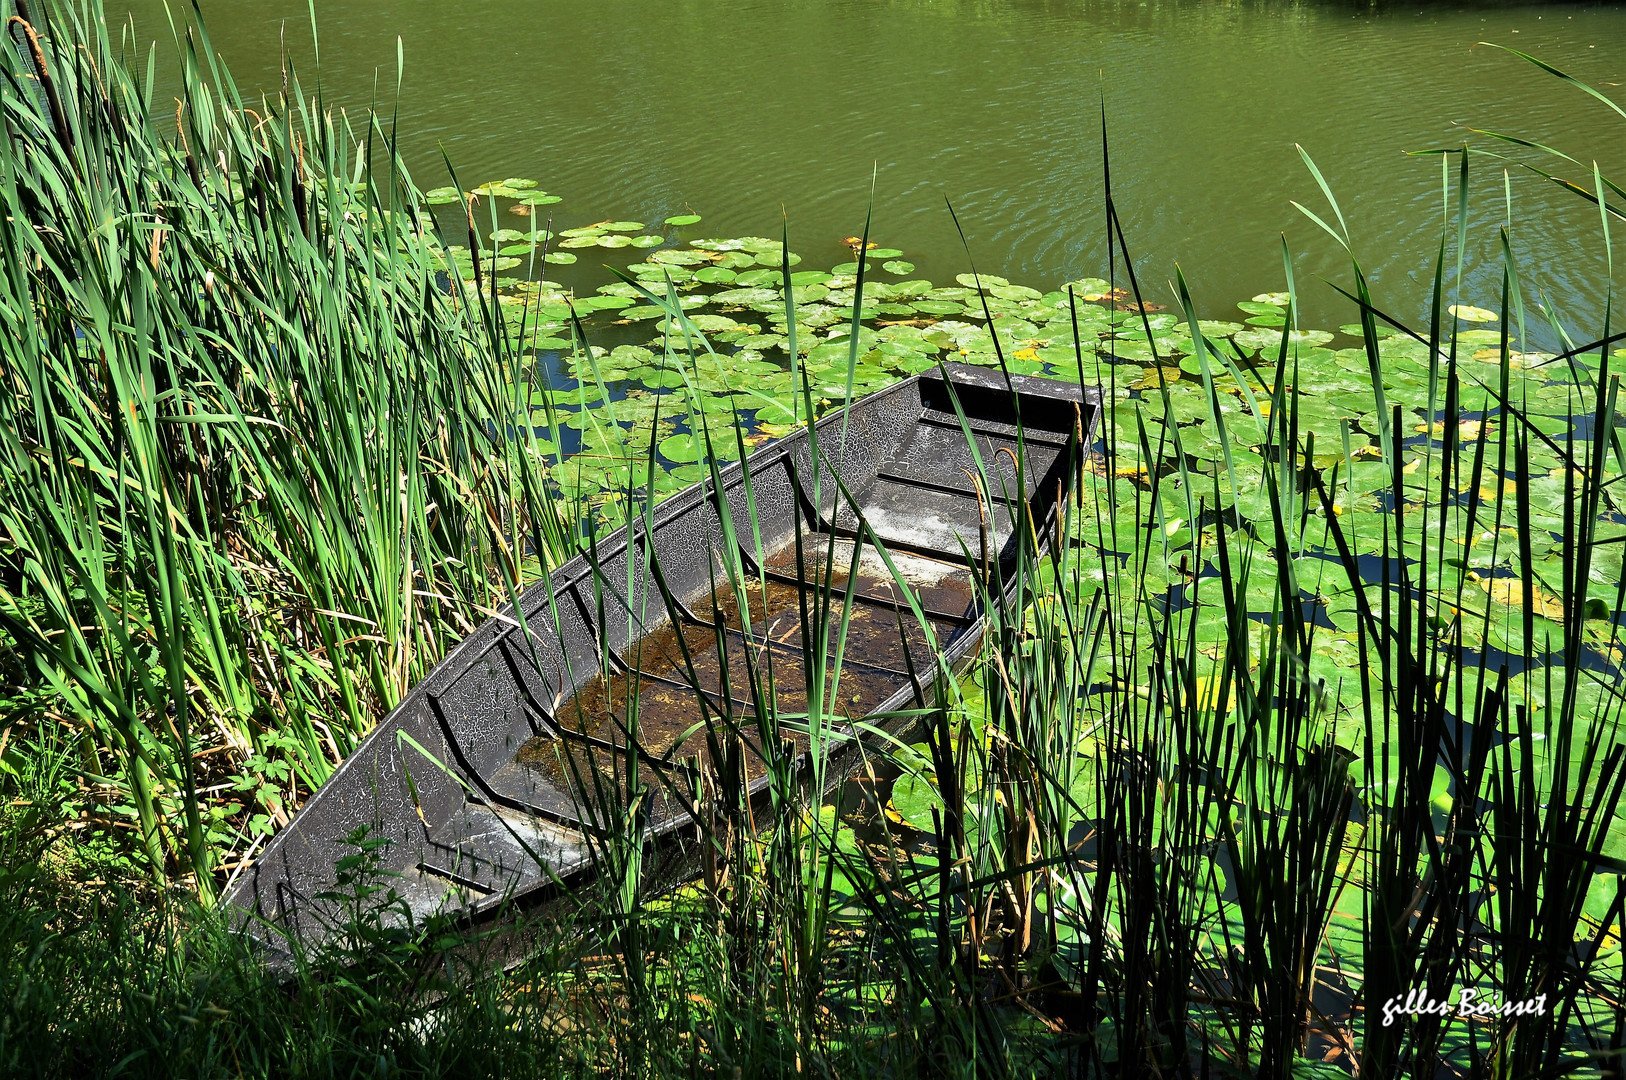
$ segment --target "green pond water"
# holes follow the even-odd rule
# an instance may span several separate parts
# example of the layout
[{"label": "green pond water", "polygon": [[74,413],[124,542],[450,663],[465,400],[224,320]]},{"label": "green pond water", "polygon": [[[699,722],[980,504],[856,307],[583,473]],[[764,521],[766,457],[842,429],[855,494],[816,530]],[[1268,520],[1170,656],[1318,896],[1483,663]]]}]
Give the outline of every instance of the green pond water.
[{"label": "green pond water", "polygon": [[[1380,305],[1423,328],[1443,218],[1441,158],[1404,152],[1463,144],[1508,150],[1468,126],[1512,133],[1559,149],[1619,180],[1626,180],[1626,118],[1486,41],[1529,51],[1612,95],[1626,99],[1626,6],[1353,9],[1340,4],[830,2],[499,0],[467,5],[331,0],[319,5],[322,83],[329,102],[360,112],[375,98],[398,112],[403,152],[440,218],[443,265],[472,277],[460,196],[439,162],[443,147],[464,190],[478,190],[483,272],[498,276],[505,320],[532,332],[540,390],[516,394],[511,434],[529,427],[556,490],[582,517],[613,525],[641,506],[644,483],[667,495],[704,477],[708,427],[715,457],[736,458],[735,417],[754,444],[806,418],[796,379],[825,407],[949,359],[1104,386],[1103,434],[1117,456],[1093,458],[1074,526],[1080,582],[1117,581],[1131,551],[1144,596],[1180,595],[1197,640],[1214,656],[1235,632],[1213,588],[1196,597],[1220,518],[1233,556],[1255,568],[1233,583],[1253,613],[1271,612],[1278,590],[1267,476],[1293,500],[1300,463],[1336,481],[1332,515],[1287,508],[1300,598],[1316,636],[1307,667],[1352,719],[1361,635],[1357,594],[1399,563],[1429,559],[1441,638],[1466,668],[1508,666],[1513,696],[1539,713],[1556,649],[1574,496],[1565,439],[1589,440],[1599,360],[1551,365],[1556,339],[1536,313],[1506,366],[1509,395],[1530,421],[1526,552],[1512,529],[1514,475],[1470,471],[1479,439],[1494,453],[1507,421],[1490,388],[1501,376],[1499,229],[1510,220],[1526,301],[1556,307],[1579,342],[1597,332],[1608,279],[1597,209],[1513,164],[1475,160],[1457,341],[1457,416],[1443,424],[1444,365],[1424,344],[1383,328],[1376,378],[1351,306],[1319,279],[1350,283],[1349,258],[1291,204],[1327,209],[1294,144],[1307,148],[1335,191]],[[1612,495],[1592,527],[1601,544],[1590,572],[1581,684],[1571,723],[1599,723],[1620,674],[1616,610],[1626,514]],[[278,87],[280,35],[312,87],[309,26],[300,0],[205,4],[216,44],[243,87]],[[1146,298],[1163,307],[1144,320],[1109,303],[1100,124],[1105,94],[1115,191]],[[843,336],[855,295],[853,235],[862,231],[874,172],[873,227],[859,348]],[[605,264],[675,298],[713,349],[685,348],[681,326]],[[1192,285],[1216,395],[1168,283],[1178,263]],[[780,231],[788,220],[799,356],[786,350]],[[1392,541],[1396,503],[1435,506],[1432,530]],[[1284,344],[1283,235],[1299,285],[1299,327]],[[1281,455],[1277,403],[1291,414],[1305,459]],[[157,0],[128,5],[149,37],[168,33]],[[1353,577],[1326,538],[1334,516],[1357,554]],[[925,822],[931,792],[894,803],[904,821]],[[592,351],[573,347],[570,306],[583,318]],[[396,102],[397,35],[407,72]],[[957,208],[970,258],[944,202]]]},{"label": "green pond water", "polygon": [[[530,427],[557,492],[584,517],[614,525],[640,506],[644,483],[667,495],[703,478],[707,427],[718,459],[736,458],[735,417],[753,444],[806,417],[795,379],[826,407],[949,359],[1104,386],[1103,435],[1117,455],[1092,458],[1068,556],[1079,583],[1124,582],[1130,554],[1144,597],[1176,597],[1206,655],[1219,655],[1236,631],[1215,593],[1212,537],[1224,527],[1233,558],[1254,568],[1231,583],[1258,619],[1273,609],[1279,591],[1267,477],[1292,501],[1301,464],[1336,482],[1331,515],[1286,508],[1300,599],[1315,636],[1307,673],[1332,690],[1343,733],[1354,731],[1362,591],[1403,562],[1429,561],[1436,631],[1465,670],[1508,668],[1512,698],[1543,716],[1548,678],[1581,680],[1569,723],[1601,723],[1621,674],[1617,607],[1626,507],[1604,498],[1589,581],[1569,583],[1565,535],[1578,527],[1566,439],[1589,440],[1599,359],[1556,365],[1539,317],[1507,362],[1508,395],[1530,420],[1526,551],[1512,528],[1514,475],[1471,471],[1476,443],[1494,454],[1507,422],[1489,387],[1501,377],[1498,233],[1509,217],[1500,163],[1476,160],[1456,350],[1458,415],[1443,423],[1445,364],[1422,343],[1382,328],[1376,377],[1351,306],[1317,278],[1349,284],[1348,257],[1291,205],[1328,211],[1294,144],[1311,152],[1337,194],[1380,305],[1423,328],[1442,223],[1441,159],[1403,151],[1493,141],[1460,125],[1520,134],[1626,180],[1626,119],[1484,40],[1527,50],[1609,93],[1626,99],[1626,7],[1350,8],[1342,5],[972,3],[878,0],[781,4],[733,0],[440,4],[331,0],[320,5],[323,86],[330,102],[361,110],[376,97],[394,108],[397,34],[407,63],[398,105],[402,148],[440,218],[443,266],[472,277],[460,197],[438,161],[443,146],[464,189],[478,191],[483,272],[498,276],[505,321],[531,331],[542,390],[516,393],[511,433]],[[1526,301],[1556,306],[1580,342],[1596,332],[1608,279],[1597,209],[1512,165],[1512,229]],[[278,87],[280,33],[308,81],[315,66],[302,2],[205,4],[215,41],[243,87]],[[1147,299],[1163,307],[1143,319],[1109,303],[1100,119],[1102,93],[1111,129],[1114,190]],[[874,170],[874,217],[859,348],[845,336],[857,282],[852,236],[862,229]],[[1588,595],[1582,660],[1563,668],[1560,581]],[[1216,394],[1168,283],[1178,263],[1192,285]],[[682,326],[605,264],[678,301],[711,347],[687,349]],[[788,355],[779,236],[788,216],[799,356]],[[935,797],[923,781],[891,803],[902,820],[924,830]],[[1286,346],[1281,237],[1293,254],[1301,317]],[[1433,507],[1431,527],[1392,541],[1398,503]],[[129,5],[148,35],[168,33],[156,0]],[[1353,577],[1326,537],[1335,517],[1356,554]],[[1280,415],[1291,415],[1303,458],[1280,453]],[[975,277],[944,198],[953,202],[982,278]],[[572,342],[571,307],[584,319],[591,351]],[[1361,941],[1339,928],[1333,947],[1358,956]]]},{"label": "green pond water", "polygon": [[[707,236],[778,235],[786,213],[793,247],[819,266],[839,262],[841,238],[861,230],[874,170],[875,239],[901,250],[935,281],[969,269],[944,197],[957,209],[978,268],[1042,288],[1106,270],[1099,101],[1105,94],[1116,196],[1147,292],[1163,303],[1177,261],[1204,303],[1223,305],[1281,286],[1281,234],[1296,254],[1306,315],[1317,325],[1349,321],[1348,307],[1314,276],[1348,282],[1346,257],[1289,203],[1325,206],[1293,146],[1302,143],[1334,186],[1379,294],[1408,316],[1422,310],[1440,221],[1440,161],[1402,153],[1474,139],[1459,124],[1517,133],[1626,174],[1626,120],[1482,40],[1529,50],[1607,92],[1626,82],[1626,6],[1393,5],[1376,11],[1340,4],[971,2],[967,0],[561,0],[431,4],[416,0],[320,0],[321,80],[329,101],[357,109],[377,97],[394,108],[398,37],[407,69],[398,102],[403,149],[424,188],[448,182],[438,152],[444,145],[466,187],[496,177],[530,177],[558,196],[556,229],[616,218],[652,223],[691,209],[705,216]],[[1596,308],[1602,277],[1596,212],[1571,195],[1515,170],[1515,239],[1551,296],[1580,311]],[[311,88],[314,68],[305,0],[203,0],[214,42],[245,91],[277,88],[282,40]],[[1499,169],[1479,164],[1474,207],[1475,282],[1494,294],[1496,225],[1505,215]],[[141,42],[170,37],[161,0],[109,3],[109,18],[133,14]]]},{"label": "green pond water", "polygon": [[[1626,119],[1481,39],[1526,47],[1609,93],[1626,78],[1626,9],[1538,7],[1479,11],[1161,5],[1078,9],[1032,4],[559,4],[537,5],[330,5],[322,10],[322,79],[336,102],[366,103],[374,77],[393,96],[396,32],[408,59],[400,110],[404,149],[442,225],[435,257],[468,282],[474,271],[460,193],[434,165],[442,142],[477,204],[482,269],[497,280],[505,323],[529,332],[537,363],[515,395],[511,433],[530,428],[557,491],[580,516],[614,525],[640,504],[653,447],[659,495],[701,480],[706,456],[737,458],[736,417],[753,445],[807,418],[802,387],[823,409],[949,359],[1103,386],[1115,474],[1101,459],[1081,521],[1112,520],[1150,554],[1142,581],[1153,592],[1180,580],[1216,505],[1246,522],[1269,521],[1265,475],[1295,488],[1271,398],[1278,392],[1312,466],[1334,475],[1343,526],[1362,554],[1384,550],[1394,503],[1437,500],[1444,464],[1444,357],[1382,326],[1376,379],[1352,308],[1316,277],[1349,282],[1348,258],[1290,205],[1296,199],[1327,211],[1293,144],[1308,146],[1336,191],[1381,306],[1422,324],[1442,222],[1440,159],[1400,153],[1463,139],[1457,120],[1533,138],[1626,177]],[[1464,486],[1468,466],[1455,461],[1447,536],[1463,553],[1439,571],[1483,600],[1460,645],[1490,658],[1548,653],[1563,636],[1545,597],[1527,628],[1520,598],[1494,583],[1527,571],[1560,582],[1569,509],[1565,439],[1590,439],[1598,357],[1552,364],[1553,336],[1533,309],[1529,335],[1513,334],[1507,393],[1539,434],[1529,454],[1530,564],[1484,517],[1513,490],[1510,475]],[[1607,281],[1597,209],[1527,172],[1512,169],[1513,233],[1526,302],[1555,305],[1579,342],[1594,336]],[[1457,459],[1501,435],[1498,229],[1508,219],[1500,166],[1478,159],[1457,335]],[[277,85],[278,20],[308,72],[308,24],[288,7],[264,2],[213,11],[216,42],[243,84]],[[1115,186],[1147,299],[1164,307],[1143,318],[1111,304],[1103,217],[1098,94],[1107,88]],[[1333,685],[1356,664],[1353,582],[1332,560],[1318,560],[1300,578],[1326,626],[1314,673]],[[1614,542],[1593,564],[1589,648],[1613,634],[1621,546]],[[859,347],[847,335],[857,282],[853,235],[863,229],[872,162],[878,171]],[[1195,341],[1167,284],[1178,261],[1191,284],[1218,396],[1209,397]],[[787,210],[799,356],[787,352],[780,206]],[[1286,232],[1302,306],[1288,339],[1280,244]],[[1596,527],[1599,540],[1626,537],[1626,516],[1610,497]],[[681,303],[686,327],[606,265]],[[982,279],[972,275],[943,197],[955,202]],[[1270,573],[1247,587],[1256,610],[1269,609]],[[1223,612],[1206,605],[1206,641],[1225,636]],[[1241,528],[1234,537],[1268,566],[1272,552]],[[591,351],[573,344],[572,307],[583,321]],[[1404,467],[1394,491],[1385,443]]]}]

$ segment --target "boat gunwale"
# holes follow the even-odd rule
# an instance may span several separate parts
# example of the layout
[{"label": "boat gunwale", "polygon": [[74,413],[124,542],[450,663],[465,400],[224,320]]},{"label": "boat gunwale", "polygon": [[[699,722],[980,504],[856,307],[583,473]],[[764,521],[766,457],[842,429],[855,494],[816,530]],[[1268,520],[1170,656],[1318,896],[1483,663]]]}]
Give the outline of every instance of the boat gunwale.
[{"label": "boat gunwale", "polygon": [[[554,827],[585,838],[598,830],[588,821],[521,804],[492,790],[481,772],[466,760],[436,700],[464,678],[481,661],[518,633],[528,638],[533,618],[568,592],[588,610],[578,588],[601,572],[603,566],[628,553],[638,539],[709,504],[715,509],[739,483],[785,462],[804,448],[815,432],[821,437],[820,455],[833,473],[839,466],[822,452],[825,433],[842,429],[856,405],[877,405],[929,382],[946,383],[957,402],[963,388],[1038,397],[1073,404],[1085,428],[1076,446],[1072,429],[1061,443],[1035,438],[1033,444],[1056,450],[1072,447],[1076,459],[1088,452],[1101,410],[1100,389],[1056,380],[1017,376],[996,379],[996,372],[951,362],[941,369],[922,372],[885,387],[725,466],[656,506],[648,523],[640,516],[617,528],[591,551],[576,555],[538,580],[474,629],[406,694],[309,797],[253,864],[244,868],[222,894],[222,906],[244,912],[257,911],[262,890],[256,871],[296,835],[310,844],[299,827],[307,812],[326,801],[327,793],[350,783],[350,774],[374,760],[379,744],[403,734],[405,722],[427,718],[446,740],[456,762],[438,762],[462,785],[467,803],[481,804],[502,819],[505,812],[546,820]],[[583,851],[576,859],[551,865],[547,873],[528,885],[467,900],[450,913],[459,919],[477,923],[519,898],[523,906],[532,906],[591,868],[591,857]],[[863,740],[859,727],[868,717],[894,713],[917,696],[917,686],[908,682],[858,720],[838,725],[844,743],[830,752],[845,756]],[[987,614],[979,602],[977,616],[957,628],[952,638],[940,645],[943,663],[958,671],[986,628]],[[694,823],[688,814],[678,813],[645,829],[645,844],[655,842]],[[1010,431],[978,430],[968,415],[956,418],[974,434],[1000,438],[1025,438],[1029,432],[1060,430],[1038,426],[1022,428],[992,422]],[[1046,505],[1044,520],[1033,523],[1042,534],[1050,532],[1066,490]],[[419,810],[424,838],[454,819],[459,810],[432,824]],[[663,617],[651,627],[639,619],[637,639],[662,627],[672,614],[663,601]],[[599,669],[557,695],[554,709],[604,668]],[[748,784],[749,797],[756,799],[771,779],[763,774]],[[1029,507],[1044,495],[1038,485],[1019,505]],[[422,851],[406,865],[428,873]],[[802,506],[791,506],[792,528],[799,528]],[[1007,579],[998,599],[1004,603],[1016,583]],[[736,537],[736,547],[754,562],[756,558]],[[268,885],[274,890],[289,883],[281,875]],[[670,771],[673,763],[656,760],[662,772]],[[832,511],[829,527],[835,534],[837,509]],[[682,613],[689,613],[682,599],[674,597]],[[542,711],[552,727],[553,709]],[[523,679],[514,681],[530,697]],[[923,403],[921,418],[933,409]],[[381,752],[404,752],[400,745]],[[964,564],[975,573],[976,561]],[[795,493],[805,502],[806,491]]]}]

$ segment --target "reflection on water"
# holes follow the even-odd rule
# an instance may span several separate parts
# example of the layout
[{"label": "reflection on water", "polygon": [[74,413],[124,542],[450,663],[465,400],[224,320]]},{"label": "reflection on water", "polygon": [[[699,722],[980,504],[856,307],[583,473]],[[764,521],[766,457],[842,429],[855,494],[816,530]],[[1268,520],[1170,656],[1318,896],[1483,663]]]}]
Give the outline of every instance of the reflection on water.
[{"label": "reflection on water", "polygon": [[[1302,142],[1336,188],[1355,243],[1383,298],[1404,315],[1420,309],[1441,220],[1439,159],[1401,152],[1483,139],[1456,124],[1522,133],[1626,177],[1626,120],[1482,40],[1529,50],[1618,96],[1626,77],[1626,8],[1392,6],[1375,13],[1338,4],[967,2],[920,0],[634,0],[426,4],[404,0],[327,0],[319,6],[323,86],[330,101],[354,108],[394,97],[397,34],[407,61],[400,106],[405,148],[425,187],[445,183],[437,147],[444,144],[466,184],[508,175],[532,176],[566,199],[556,210],[564,227],[612,216],[652,222],[692,206],[716,235],[776,235],[788,210],[793,246],[819,266],[841,261],[840,238],[861,226],[874,168],[876,235],[942,281],[967,262],[943,201],[953,200],[980,268],[1043,287],[1104,270],[1099,95],[1107,95],[1115,191],[1147,289],[1161,294],[1178,260],[1204,304],[1219,305],[1281,285],[1280,234],[1288,236],[1314,324],[1347,321],[1347,305],[1313,277],[1349,278],[1345,256],[1289,203],[1325,206],[1293,147]],[[1527,172],[1514,171],[1515,241],[1556,301],[1584,308],[1597,299],[1601,268],[1596,211]],[[206,7],[214,40],[244,88],[279,86],[278,43],[282,29],[310,90],[314,81],[305,0],[236,0]],[[1505,216],[1499,164],[1484,161],[1476,190],[1474,294],[1494,292],[1496,227]],[[126,0],[146,40],[169,35],[160,0]]]}]

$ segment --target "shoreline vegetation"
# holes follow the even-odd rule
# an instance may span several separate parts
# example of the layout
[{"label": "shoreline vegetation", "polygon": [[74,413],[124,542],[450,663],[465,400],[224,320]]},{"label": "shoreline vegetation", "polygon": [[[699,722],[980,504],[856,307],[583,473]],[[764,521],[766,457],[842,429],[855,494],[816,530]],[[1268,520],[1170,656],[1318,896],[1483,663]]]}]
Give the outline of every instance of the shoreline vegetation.
[{"label": "shoreline vegetation", "polygon": [[[1518,206],[1509,199],[1500,295],[1461,297],[1470,197],[1503,198],[1502,161],[1486,149],[1442,149],[1442,231],[1426,326],[1391,319],[1351,253],[1347,325],[1305,329],[1286,243],[1281,288],[1216,312],[1179,274],[1163,296],[1134,264],[1103,176],[1110,264],[1048,293],[971,269],[943,285],[862,230],[846,263],[813,269],[781,239],[705,237],[699,215],[553,229],[554,197],[526,178],[420,190],[394,152],[394,116],[335,113],[291,71],[282,94],[245,101],[196,22],[182,28],[178,107],[152,100],[153,65],[87,6],[33,0],[7,30],[0,188],[0,1075],[459,1076],[1616,1075],[1626,1040],[1626,839],[1620,827],[1626,453],[1616,416],[1626,337],[1611,324],[1571,326],[1518,259]],[[377,722],[459,639],[599,536],[796,424],[947,359],[1103,388],[1100,435],[1054,542],[1023,553],[1018,603],[999,611],[967,676],[937,672],[913,742],[879,742],[834,804],[813,804],[782,760],[766,818],[726,776],[698,833],[707,872],[673,894],[645,896],[636,771],[601,789],[600,882],[559,915],[519,916],[535,955],[508,971],[489,960],[497,941],[447,918],[411,919],[361,821],[333,899],[345,914],[329,946],[295,953],[291,979],[269,972],[213,905],[226,884]],[[1501,135],[1489,141],[1595,205],[1605,252],[1626,190],[1537,144]],[[822,718],[772,716],[771,698],[748,717],[707,718],[718,740]],[[616,280],[564,289],[543,275],[593,252]],[[1304,213],[1349,250],[1334,190],[1304,155],[1325,206]]]}]

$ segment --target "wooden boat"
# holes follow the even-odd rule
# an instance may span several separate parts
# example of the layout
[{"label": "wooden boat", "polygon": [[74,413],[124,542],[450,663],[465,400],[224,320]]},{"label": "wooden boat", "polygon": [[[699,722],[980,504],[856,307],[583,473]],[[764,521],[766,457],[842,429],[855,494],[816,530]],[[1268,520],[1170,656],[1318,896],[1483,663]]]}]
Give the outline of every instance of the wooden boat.
[{"label": "wooden boat", "polygon": [[[657,847],[677,841],[694,819],[682,786],[706,760],[706,719],[753,714],[749,670],[785,714],[807,713],[804,651],[823,629],[811,630],[803,608],[823,583],[850,610],[835,712],[856,720],[915,708],[940,655],[952,664],[974,649],[985,625],[981,597],[1015,556],[1012,522],[1028,512],[1039,536],[1051,527],[1100,410],[1097,391],[954,364],[872,393],[815,425],[821,465],[815,486],[813,442],[805,428],[720,471],[722,496],[708,480],[655,507],[650,529],[640,521],[598,540],[594,554],[569,560],[507,609],[461,642],[366,739],[230,887],[224,901],[246,920],[249,912],[308,943],[326,937],[336,861],[355,852],[345,841],[362,824],[383,840],[383,868],[416,918],[442,911],[477,921],[558,895],[591,877],[590,838],[603,822],[604,776],[634,756],[649,792],[645,836]],[[746,572],[748,620],[740,619],[739,593],[727,586],[724,506],[736,529],[732,553]],[[990,490],[979,499],[969,436],[977,446]],[[758,757],[744,770],[755,793],[767,783]],[[1023,489],[1016,489],[1017,421],[1026,463]],[[880,540],[906,586],[886,568],[872,544]],[[629,698],[637,703],[636,741],[630,746]],[[902,588],[910,589],[923,619],[915,616]],[[757,527],[749,525],[747,476]]]}]

